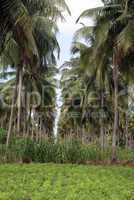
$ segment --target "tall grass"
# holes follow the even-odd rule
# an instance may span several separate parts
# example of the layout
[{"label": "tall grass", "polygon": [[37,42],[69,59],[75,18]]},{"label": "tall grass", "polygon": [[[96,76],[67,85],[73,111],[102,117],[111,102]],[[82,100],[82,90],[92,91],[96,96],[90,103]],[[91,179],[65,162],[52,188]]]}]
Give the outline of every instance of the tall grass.
[{"label": "tall grass", "polygon": [[[12,143],[8,149],[7,150],[4,144],[0,144],[0,162],[3,163],[20,162],[24,161],[25,162],[46,163],[52,162],[55,163],[86,163],[89,161],[93,161],[110,160],[111,156],[111,149],[106,149],[102,155],[102,152],[101,152],[99,147],[91,145],[84,145],[79,142],[80,141],[75,141],[60,143],[56,143],[53,141],[44,141],[40,143],[38,143],[29,139],[26,140],[22,139],[14,139]],[[119,147],[118,152],[118,156],[119,160],[134,160],[134,151],[127,151],[124,149],[120,149]]]}]

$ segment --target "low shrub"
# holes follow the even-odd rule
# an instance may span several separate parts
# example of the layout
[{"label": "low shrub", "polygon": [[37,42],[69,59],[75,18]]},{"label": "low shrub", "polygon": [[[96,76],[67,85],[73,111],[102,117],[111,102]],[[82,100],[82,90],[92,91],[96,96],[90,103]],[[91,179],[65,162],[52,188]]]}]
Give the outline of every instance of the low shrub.
[{"label": "low shrub", "polygon": [[[28,162],[45,163],[51,163],[49,162],[58,163],[70,163],[85,164],[89,162],[95,161],[103,161],[110,160],[111,156],[111,149],[106,149],[103,153],[101,152],[99,147],[91,145],[84,145],[79,142],[80,141],[75,141],[60,143],[55,143],[53,140],[49,141],[43,141],[40,143],[33,141],[30,139],[14,139],[10,145],[8,149],[6,149],[5,144],[1,144],[0,147],[0,162],[2,163],[7,162],[5,163],[16,162],[23,162],[30,163]],[[124,150],[126,149],[119,148],[118,151],[118,159],[121,160],[134,160],[134,152],[133,150],[129,151]]]}]

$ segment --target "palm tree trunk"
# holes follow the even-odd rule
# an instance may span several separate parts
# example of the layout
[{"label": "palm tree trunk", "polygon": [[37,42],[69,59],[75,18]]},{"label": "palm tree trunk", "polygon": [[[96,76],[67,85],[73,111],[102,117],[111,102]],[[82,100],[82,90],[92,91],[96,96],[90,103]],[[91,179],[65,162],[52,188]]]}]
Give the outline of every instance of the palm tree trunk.
[{"label": "palm tree trunk", "polygon": [[100,138],[101,150],[103,154],[104,148],[104,119],[102,118],[104,118],[103,114],[104,102],[104,90],[101,90],[101,110],[100,123]]},{"label": "palm tree trunk", "polygon": [[42,118],[40,116],[40,132],[39,130],[40,136],[39,138],[41,143],[42,139]]},{"label": "palm tree trunk", "polygon": [[114,86],[114,123],[113,128],[112,143],[112,159],[113,161],[117,159],[116,144],[117,140],[118,126],[118,113],[119,115],[118,110],[118,74],[119,74],[117,62],[116,61],[116,56],[114,52],[113,59],[113,64],[114,62],[113,68],[114,66],[113,70],[113,74]]},{"label": "palm tree trunk", "polygon": [[40,141],[39,140],[39,136],[40,132],[39,134],[40,130],[39,125],[39,119],[40,121],[39,116],[37,116],[37,121],[36,134],[36,142]]},{"label": "palm tree trunk", "polygon": [[129,138],[128,125],[128,115],[126,111],[125,118],[125,135],[126,143],[125,141],[126,145],[126,150],[128,150],[129,144]]},{"label": "palm tree trunk", "polygon": [[27,129],[27,115],[25,114],[27,114],[25,109],[27,108],[25,106],[24,112],[23,116],[24,114],[24,120],[23,124],[24,122],[23,133],[23,137],[27,136],[26,135]]},{"label": "palm tree trunk", "polygon": [[3,128],[4,128],[4,120],[5,119],[1,118],[1,122],[0,125],[1,123],[0,127]]},{"label": "palm tree trunk", "polygon": [[13,121],[14,109],[17,97],[17,92],[18,78],[19,72],[18,74],[18,70],[19,66],[17,69],[16,78],[16,82],[14,90],[14,92],[12,100],[11,111],[9,123],[8,134],[7,132],[6,146],[8,148],[11,136],[12,127]]},{"label": "palm tree trunk", "polygon": [[34,140],[34,131],[35,127],[34,129],[34,124],[32,124],[31,131],[31,139]]},{"label": "palm tree trunk", "polygon": [[17,130],[18,136],[20,134],[21,122],[21,112],[22,98],[21,99],[22,91],[22,84],[23,74],[23,70],[24,69],[20,68],[19,73],[19,78],[18,93],[18,110],[17,125]]},{"label": "palm tree trunk", "polygon": [[32,109],[29,105],[28,107],[30,107],[29,110],[29,112],[27,122],[27,132],[26,137],[28,138],[30,135],[30,130],[32,125],[31,118],[32,113]]}]

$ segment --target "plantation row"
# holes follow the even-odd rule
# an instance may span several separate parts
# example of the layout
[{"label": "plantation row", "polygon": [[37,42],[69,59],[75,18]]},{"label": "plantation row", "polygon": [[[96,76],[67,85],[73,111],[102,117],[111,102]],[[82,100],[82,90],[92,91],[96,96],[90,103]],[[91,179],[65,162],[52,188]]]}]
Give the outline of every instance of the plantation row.
[{"label": "plantation row", "polygon": [[74,35],[71,48],[72,57],[62,65],[63,73],[61,83],[63,92],[63,96],[64,104],[63,102],[61,117],[59,125],[59,133],[66,141],[66,138],[76,138],[87,143],[97,143],[101,148],[102,153],[106,146],[112,146],[112,159],[117,160],[117,147],[123,147],[127,149],[134,149],[134,55],[134,25],[134,3],[130,0],[102,0],[103,6],[84,10],[77,20],[77,23],[81,23],[81,27]]},{"label": "plantation row", "polygon": [[[1,152],[6,160],[10,157],[15,156],[17,161],[19,155],[22,160],[23,155],[34,161],[41,162],[83,162],[94,159],[111,159],[114,161],[121,157],[117,150],[122,148],[122,152],[128,151],[133,152],[134,146],[134,84],[133,80],[134,72],[134,5],[132,0],[102,0],[103,6],[96,8],[88,9],[81,14],[77,20],[82,26],[74,35],[71,48],[72,57],[61,66],[58,71],[56,66],[60,51],[60,48],[57,37],[59,20],[64,20],[64,12],[71,14],[65,0],[0,0],[0,78],[3,78],[0,82],[0,137],[5,137]],[[61,86],[63,101],[60,118],[58,126],[58,134],[57,139],[64,144],[48,144],[44,147],[48,139],[55,137],[53,132],[56,115],[56,94],[55,90],[56,84],[55,75],[59,75],[62,70]],[[78,140],[84,145],[81,147],[76,147],[74,143],[66,147],[67,141],[73,141]],[[20,140],[16,140],[13,146],[14,138],[20,138]],[[33,155],[27,155],[28,152],[33,152]],[[87,23],[82,22],[86,17]],[[131,159],[128,157],[124,156],[124,159]],[[105,151],[108,155],[105,158]],[[27,144],[27,139],[31,142]],[[92,150],[88,147],[93,146]],[[17,145],[20,141],[21,145]]]}]

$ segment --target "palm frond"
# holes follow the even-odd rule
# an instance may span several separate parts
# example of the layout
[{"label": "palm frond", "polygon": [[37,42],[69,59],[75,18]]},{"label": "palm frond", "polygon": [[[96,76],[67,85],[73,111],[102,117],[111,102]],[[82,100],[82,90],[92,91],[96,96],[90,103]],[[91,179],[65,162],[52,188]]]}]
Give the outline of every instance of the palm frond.
[{"label": "palm frond", "polygon": [[105,16],[110,14],[111,16],[111,12],[114,12],[115,14],[116,10],[114,9],[121,9],[121,5],[119,4],[111,4],[113,5],[108,5],[104,7],[105,6],[102,6],[95,8],[85,10],[79,17],[76,22],[80,22],[78,21],[83,18],[87,18],[94,17],[95,19],[99,16]]}]

